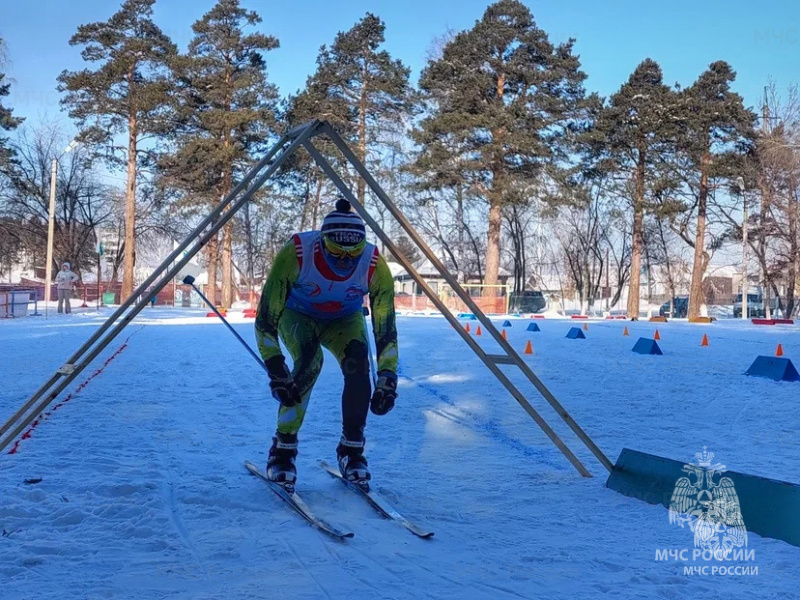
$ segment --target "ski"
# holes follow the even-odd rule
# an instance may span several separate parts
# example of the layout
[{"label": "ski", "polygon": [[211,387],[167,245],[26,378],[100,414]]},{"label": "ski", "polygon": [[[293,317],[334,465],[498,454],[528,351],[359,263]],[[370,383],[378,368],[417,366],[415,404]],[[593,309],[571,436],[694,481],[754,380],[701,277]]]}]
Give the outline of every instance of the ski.
[{"label": "ski", "polygon": [[265,483],[283,500],[312,525],[331,536],[339,539],[352,538],[355,533],[343,531],[336,527],[329,524],[314,514],[302,498],[294,491],[291,492],[278,483],[269,480],[263,472],[255,465],[249,461],[245,461],[245,466],[251,473],[259,478]]},{"label": "ski", "polygon": [[421,538],[426,539],[433,536],[435,532],[424,530],[403,516],[392,507],[386,500],[373,490],[366,491],[360,486],[345,479],[338,470],[324,461],[319,461],[320,466],[330,474],[339,480],[348,488],[364,498],[375,509],[383,516],[399,523],[415,535]]}]

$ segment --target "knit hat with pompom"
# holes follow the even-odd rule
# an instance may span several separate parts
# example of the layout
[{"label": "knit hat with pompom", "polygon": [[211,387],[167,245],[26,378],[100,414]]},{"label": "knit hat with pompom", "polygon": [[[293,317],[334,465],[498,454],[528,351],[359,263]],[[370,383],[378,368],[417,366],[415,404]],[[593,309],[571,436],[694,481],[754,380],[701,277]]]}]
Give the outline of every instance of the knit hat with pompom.
[{"label": "knit hat with pompom", "polygon": [[321,234],[337,245],[345,248],[357,246],[363,242],[366,236],[365,227],[364,223],[358,214],[352,212],[352,208],[350,202],[343,198],[336,201],[335,210],[331,212],[324,218],[321,230]]}]

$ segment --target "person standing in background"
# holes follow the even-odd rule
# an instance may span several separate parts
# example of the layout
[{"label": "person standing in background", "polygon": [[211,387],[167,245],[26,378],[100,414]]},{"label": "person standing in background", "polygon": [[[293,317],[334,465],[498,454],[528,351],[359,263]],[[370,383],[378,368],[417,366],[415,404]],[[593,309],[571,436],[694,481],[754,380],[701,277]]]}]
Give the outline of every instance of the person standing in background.
[{"label": "person standing in background", "polygon": [[61,271],[56,275],[55,280],[57,285],[58,303],[57,313],[62,314],[62,301],[64,304],[64,310],[67,314],[71,313],[70,295],[71,296],[74,283],[78,281],[79,277],[75,273],[70,270],[71,266],[69,262],[64,262],[61,266]]}]

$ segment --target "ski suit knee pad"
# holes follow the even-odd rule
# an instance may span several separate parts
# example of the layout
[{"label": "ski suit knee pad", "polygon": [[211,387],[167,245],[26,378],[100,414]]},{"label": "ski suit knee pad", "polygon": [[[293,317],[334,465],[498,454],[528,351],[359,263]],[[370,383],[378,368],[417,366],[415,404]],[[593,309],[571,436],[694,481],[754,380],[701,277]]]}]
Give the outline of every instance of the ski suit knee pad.
[{"label": "ski suit knee pad", "polygon": [[371,394],[370,370],[367,345],[361,340],[352,340],[345,348],[341,364],[342,372],[344,376],[344,387],[342,398],[343,432],[347,439],[356,440],[361,439],[366,421]]},{"label": "ski suit knee pad", "polygon": [[366,344],[361,340],[351,340],[344,349],[344,354],[341,363],[342,371],[346,381],[348,378],[359,379],[364,377],[369,378],[369,368],[368,350]]}]

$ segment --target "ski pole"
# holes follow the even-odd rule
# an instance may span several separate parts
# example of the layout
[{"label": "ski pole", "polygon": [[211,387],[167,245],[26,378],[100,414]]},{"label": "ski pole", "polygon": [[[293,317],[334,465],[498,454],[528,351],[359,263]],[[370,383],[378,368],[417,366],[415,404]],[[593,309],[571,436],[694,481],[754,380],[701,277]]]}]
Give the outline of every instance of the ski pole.
[{"label": "ski pole", "polygon": [[372,350],[372,343],[370,334],[367,328],[366,318],[366,313],[368,309],[362,307],[362,317],[364,324],[365,332],[367,339],[368,348],[368,352],[370,367],[372,378],[374,388],[377,388],[377,383],[376,368],[374,362]]},{"label": "ski pole", "polygon": [[188,274],[183,280],[183,283],[191,286],[202,299],[224,323],[230,331],[241,343],[258,363],[264,371],[268,373],[266,366],[262,359],[258,357],[252,349],[247,343],[232,327],[229,323],[217,309],[194,284],[195,278]]}]

